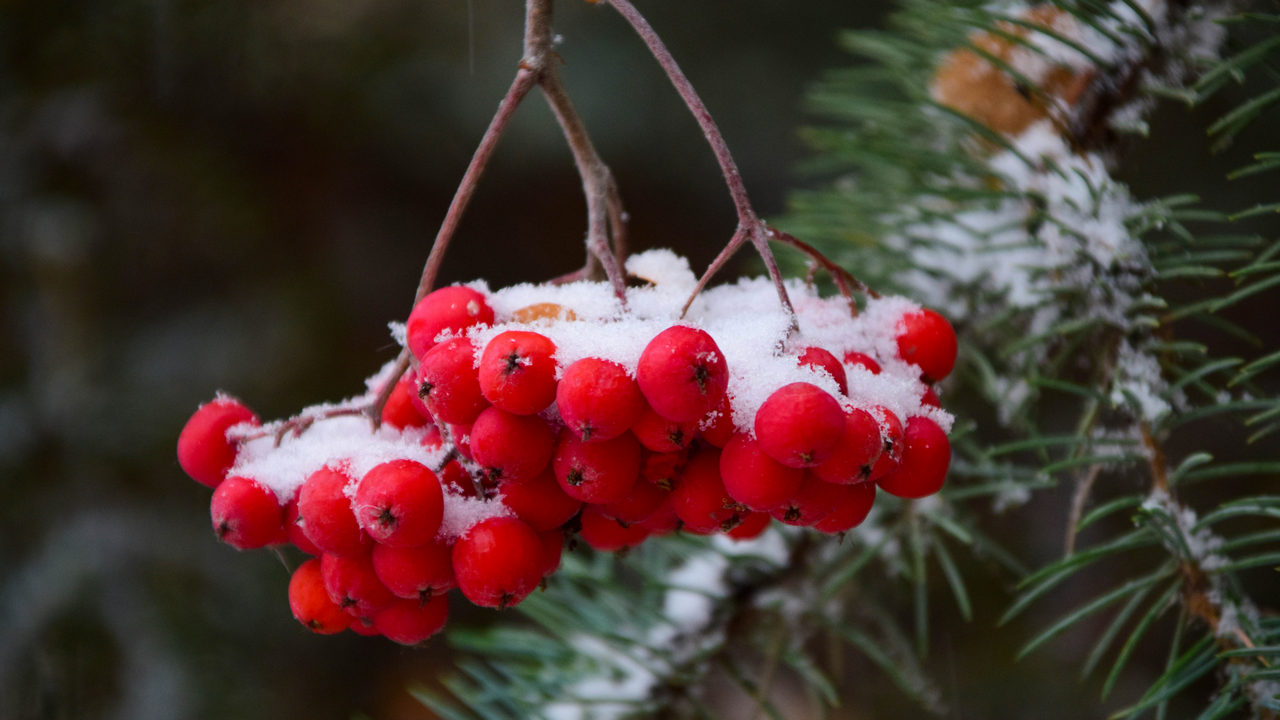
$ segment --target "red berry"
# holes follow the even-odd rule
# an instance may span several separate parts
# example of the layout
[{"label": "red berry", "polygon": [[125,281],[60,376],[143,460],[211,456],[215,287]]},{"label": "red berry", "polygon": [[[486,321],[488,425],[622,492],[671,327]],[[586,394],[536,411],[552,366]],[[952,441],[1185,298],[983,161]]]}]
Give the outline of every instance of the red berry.
[{"label": "red berry", "polygon": [[416,383],[411,373],[406,373],[395,384],[381,412],[381,422],[395,429],[400,430],[409,427],[422,427],[431,423],[430,418],[419,411],[417,405],[422,403],[419,399],[415,405],[416,394]]},{"label": "red berry", "polygon": [[401,548],[378,544],[374,546],[371,555],[371,563],[377,577],[390,592],[398,597],[422,601],[434,595],[441,595],[456,586],[451,560],[451,549],[446,545],[435,541],[419,546]]},{"label": "red berry", "polygon": [[199,407],[183,427],[177,442],[177,455],[180,466],[194,480],[210,487],[217,487],[235,461],[236,447],[225,435],[230,427],[243,423],[259,425],[257,417],[245,406],[237,400],[226,397],[220,397]]},{"label": "red berry", "polygon": [[421,445],[429,449],[440,449],[444,444],[444,439],[443,434],[439,426],[433,423],[430,423],[422,427],[423,434],[420,440]]},{"label": "red berry", "polygon": [[882,406],[873,406],[868,412],[878,421],[881,433],[882,445],[881,454],[873,466],[869,477],[871,481],[876,481],[893,471],[897,467],[902,451],[902,442],[903,426],[896,415]]},{"label": "red berry", "polygon": [[553,473],[548,468],[533,479],[517,483],[511,482],[502,483],[499,493],[501,501],[522,520],[536,531],[540,533],[559,528],[576,514],[581,507],[581,501],[566,494],[557,482]]},{"label": "red berry", "polygon": [[473,458],[492,482],[502,479],[516,481],[532,478],[544,469],[550,461],[556,438],[554,433],[545,420],[535,415],[516,415],[491,406],[483,411],[472,426],[470,432],[470,449]]},{"label": "red berry", "polygon": [[882,369],[878,362],[870,356],[861,352],[851,351],[846,353],[843,360],[844,364],[857,367],[862,367],[869,371],[874,375],[880,374]]},{"label": "red berry", "polygon": [[395,597],[379,580],[373,568],[369,555],[342,556],[325,553],[321,558],[321,567],[323,582],[330,599],[347,613],[356,617],[369,619],[382,609],[391,604]]},{"label": "red berry", "polygon": [[349,629],[357,635],[366,636],[379,636],[380,634],[373,624],[372,620],[367,618],[363,618],[348,616],[352,618]]},{"label": "red berry", "polygon": [[932,386],[927,386],[921,396],[921,404],[941,409],[940,399],[935,390]]},{"label": "red berry", "polygon": [[474,347],[470,340],[465,338],[454,338],[434,346],[420,361],[417,378],[419,395],[433,417],[438,421],[455,424],[470,424],[488,404],[481,393],[476,369],[474,365]]},{"label": "red berry", "polygon": [[922,416],[915,416],[908,419],[903,435],[902,457],[896,470],[879,479],[876,483],[885,491],[896,496],[906,498],[920,498],[936,493],[944,483],[951,455],[948,438],[939,426],[931,420]]},{"label": "red berry", "polygon": [[564,372],[556,391],[556,405],[567,428],[585,441],[602,441],[618,437],[628,430],[644,409],[644,401],[635,380],[630,377],[623,366],[611,361],[588,357],[572,363]]},{"label": "red berry", "polygon": [[672,501],[674,493],[670,493],[666,500],[656,511],[643,521],[637,524],[644,527],[649,533],[650,537],[665,535],[675,531],[681,526],[682,522],[676,513]]},{"label": "red berry", "polygon": [[825,372],[833,378],[838,386],[841,393],[847,396],[848,392],[846,372],[838,359],[829,351],[820,347],[812,346],[806,348],[800,353],[798,360],[800,365],[814,368]]},{"label": "red berry", "polygon": [[557,529],[539,533],[539,538],[542,544],[542,555],[543,563],[541,568],[543,577],[549,576],[559,568],[563,551],[564,533]]},{"label": "red berry", "polygon": [[670,505],[685,527],[695,532],[711,532],[722,529],[729,529],[738,524],[740,517],[737,505],[727,492],[720,473],[721,452],[714,449],[705,449],[692,456],[671,495]]},{"label": "red berry", "polygon": [[699,423],[695,421],[675,422],[664,418],[646,406],[630,428],[642,446],[651,451],[665,453],[676,452],[686,448],[698,432]]},{"label": "red berry", "polygon": [[852,485],[837,486],[842,490],[843,496],[835,505],[833,511],[813,526],[816,530],[829,534],[835,534],[847,531],[863,522],[872,508],[876,494],[876,485],[872,483],[860,483]]},{"label": "red berry", "polygon": [[689,457],[689,451],[666,453],[643,452],[640,478],[646,482],[668,490],[674,487]]},{"label": "red berry", "polygon": [[843,496],[843,486],[825,482],[811,472],[804,472],[804,478],[797,492],[783,505],[771,511],[772,518],[793,526],[812,526],[832,511],[836,504]]},{"label": "red berry", "polygon": [[957,339],[954,330],[948,321],[935,311],[927,308],[905,314],[898,323],[897,345],[902,359],[919,366],[925,377],[932,381],[938,381],[946,377],[953,368],[957,353]]},{"label": "red berry", "polygon": [[582,513],[580,534],[584,542],[599,551],[614,551],[634,547],[644,541],[648,536],[648,530],[640,525],[623,525],[613,518],[609,517],[593,506],[588,506]]},{"label": "red berry", "polygon": [[399,547],[409,547],[426,544],[432,540],[438,531],[443,515],[443,495],[438,479],[429,468],[413,460],[399,459],[379,464],[367,472],[360,482],[355,495],[356,518],[360,526],[376,542]]},{"label": "red berry", "polygon": [[459,456],[466,461],[470,462],[475,461],[470,448],[470,438],[471,424],[460,424],[450,423],[448,425],[449,435]]},{"label": "red berry", "polygon": [[869,479],[873,465],[880,455],[883,445],[879,424],[865,410],[855,408],[845,410],[844,434],[833,455],[811,470],[816,476],[829,483],[848,484]]},{"label": "red berry", "polygon": [[763,451],[757,442],[745,434],[736,434],[720,454],[719,471],[725,488],[731,498],[752,510],[767,512],[787,502],[799,488],[803,475],[802,470],[786,466],[776,461]]},{"label": "red berry", "polygon": [[646,519],[662,506],[670,494],[670,490],[648,482],[636,482],[628,496],[616,502],[595,506],[601,514],[627,524],[633,524],[641,522]]},{"label": "red berry", "polygon": [[346,629],[351,623],[352,617],[330,599],[322,579],[320,558],[311,558],[299,566],[293,573],[290,580],[288,591],[289,604],[293,615],[299,622],[313,632],[320,634],[334,634]]},{"label": "red berry", "polygon": [[372,623],[377,632],[396,643],[412,646],[423,642],[440,631],[446,625],[448,610],[447,598],[442,597],[429,597],[423,600],[398,598],[385,608],[372,617]]},{"label": "red berry", "polygon": [[829,393],[810,383],[797,382],[786,385],[773,392],[760,407],[755,416],[754,429],[761,450],[785,466],[796,468],[812,467],[820,464],[833,454],[844,433],[845,425],[844,414],[839,404]]},{"label": "red berry", "polygon": [[601,504],[618,501],[626,497],[638,479],[641,465],[641,447],[630,433],[608,440],[597,442],[584,442],[573,432],[566,428],[561,435],[553,456],[552,464],[557,481],[566,494],[584,502]]},{"label": "red berry", "polygon": [[526,524],[518,519],[506,517],[495,517],[477,523],[454,544],[452,558],[459,589],[468,600],[479,606],[505,608],[519,603],[539,585],[545,564],[543,543],[538,534]]},{"label": "red berry", "polygon": [[251,479],[239,476],[232,476],[223,481],[214,491],[211,500],[211,515],[213,528],[219,540],[240,550],[254,549],[285,542],[288,537],[284,525],[284,511],[274,492]]},{"label": "red berry", "polygon": [[406,325],[407,344],[416,357],[421,358],[436,344],[436,339],[444,330],[458,333],[472,326],[492,324],[494,315],[483,294],[471,288],[452,286],[439,289],[423,297],[412,310]]},{"label": "red berry", "polygon": [[741,541],[753,539],[761,535],[767,528],[773,518],[769,513],[759,512],[751,512],[745,514],[739,524],[724,533],[729,537]]},{"label": "red berry", "polygon": [[479,386],[484,397],[495,406],[514,414],[535,414],[546,408],[556,399],[556,364],[554,358],[556,347],[552,341],[539,333],[524,331],[506,331],[494,337],[483,349],[478,370]]},{"label": "red berry", "polygon": [[468,497],[473,497],[477,496],[476,484],[470,473],[457,459],[448,462],[442,467],[438,476],[442,490],[446,490],[452,494]]},{"label": "red berry", "polygon": [[728,442],[736,431],[733,419],[733,414],[730,397],[726,394],[714,410],[703,419],[700,425],[702,438],[708,443],[722,449]]},{"label": "red berry", "polygon": [[648,343],[638,361],[636,378],[643,395],[655,412],[668,419],[678,422],[700,420],[719,405],[728,385],[728,371],[725,358],[712,337],[704,331],[686,326],[673,326],[661,332]]},{"label": "red berry", "polygon": [[298,506],[303,531],[321,552],[345,555],[361,554],[367,551],[370,542],[369,538],[359,525],[351,507],[351,500],[344,491],[352,479],[344,472],[327,466],[313,473],[303,484],[299,493]]},{"label": "red berry", "polygon": [[299,521],[301,517],[298,512],[297,497],[284,505],[284,518],[287,540],[301,551],[312,556],[319,556],[323,552],[306,536],[302,526]]}]

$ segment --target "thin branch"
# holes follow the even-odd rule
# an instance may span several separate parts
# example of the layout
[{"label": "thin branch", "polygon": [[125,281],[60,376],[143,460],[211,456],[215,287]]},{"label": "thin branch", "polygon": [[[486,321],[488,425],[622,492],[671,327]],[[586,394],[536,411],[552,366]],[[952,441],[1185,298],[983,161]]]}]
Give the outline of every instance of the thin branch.
[{"label": "thin branch", "polygon": [[1094,464],[1089,467],[1085,475],[1080,478],[1073,496],[1068,518],[1064,546],[1064,555],[1073,555],[1078,532],[1078,526],[1083,513],[1083,509],[1102,470],[1102,465]]}]

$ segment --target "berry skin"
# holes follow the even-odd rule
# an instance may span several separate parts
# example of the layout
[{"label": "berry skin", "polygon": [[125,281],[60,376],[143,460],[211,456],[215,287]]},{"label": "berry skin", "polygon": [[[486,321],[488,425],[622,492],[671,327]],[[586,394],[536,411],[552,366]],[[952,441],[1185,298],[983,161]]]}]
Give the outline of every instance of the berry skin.
[{"label": "berry skin", "polygon": [[698,421],[678,422],[667,420],[646,406],[630,428],[640,443],[648,450],[660,453],[668,453],[677,452],[686,448],[698,432]]},{"label": "berry skin", "polygon": [[408,427],[422,427],[431,423],[430,418],[419,411],[418,406],[422,404],[420,399],[416,398],[416,384],[411,373],[406,373],[396,383],[387,399],[380,416],[382,423],[398,430],[402,430]]},{"label": "berry skin", "polygon": [[844,434],[833,455],[811,470],[815,475],[828,483],[849,484],[869,479],[873,465],[880,456],[883,444],[879,425],[871,415],[862,409],[852,408],[845,411]]},{"label": "berry skin", "polygon": [[542,557],[543,563],[541,569],[544,578],[554,573],[559,567],[563,553],[564,533],[558,529],[539,533],[539,538],[542,544]]},{"label": "berry skin", "polygon": [[641,479],[660,488],[668,490],[672,489],[677,482],[689,457],[689,450],[676,453],[662,453],[646,452],[642,453]]},{"label": "berry skin", "polygon": [[298,508],[302,521],[302,530],[310,541],[323,552],[342,555],[354,555],[366,552],[370,544],[370,538],[359,525],[351,507],[351,500],[345,493],[345,489],[350,482],[350,477],[344,472],[329,467],[325,467],[313,473],[303,484],[299,493]]},{"label": "berry skin", "polygon": [[323,582],[331,601],[353,617],[370,619],[379,611],[391,604],[395,597],[382,583],[376,575],[369,555],[345,556],[326,554],[320,557]]},{"label": "berry skin", "polygon": [[299,622],[313,632],[320,634],[335,634],[347,628],[354,619],[330,599],[322,578],[320,558],[311,558],[299,566],[292,574],[288,590],[289,605],[293,615]]},{"label": "berry skin", "polygon": [[655,512],[643,521],[637,524],[644,527],[649,533],[650,537],[656,537],[670,534],[680,528],[682,522],[676,513],[672,501],[673,493],[668,495],[667,501],[662,504]]},{"label": "berry skin", "polygon": [[826,482],[820,479],[812,472],[806,472],[799,488],[789,501],[771,511],[773,518],[790,525],[807,527],[812,526],[827,516],[843,496],[843,486]]},{"label": "berry skin", "polygon": [[548,465],[554,448],[556,437],[546,421],[535,415],[515,415],[492,406],[483,411],[472,426],[470,432],[470,449],[473,458],[491,481],[504,480],[520,481],[534,477]]},{"label": "berry skin", "polygon": [[786,385],[773,392],[757,411],[754,424],[755,434],[761,450],[780,463],[792,468],[806,468],[820,464],[832,455],[844,435],[845,417],[840,405],[829,393],[810,383],[797,382]]},{"label": "berry skin", "polygon": [[412,547],[430,542],[438,531],[443,515],[443,495],[438,479],[429,468],[413,460],[399,459],[379,464],[367,472],[360,482],[355,495],[356,518],[360,526],[376,542],[398,547]]},{"label": "berry skin", "polygon": [[552,465],[556,478],[562,489],[569,496],[588,503],[604,504],[619,501],[627,496],[638,479],[641,466],[641,447],[630,433],[608,440],[597,442],[584,442],[573,432],[566,428],[561,434],[552,459]]},{"label": "berry skin", "polygon": [[558,483],[549,467],[533,479],[518,483],[506,482],[501,485],[500,495],[501,501],[522,520],[537,532],[541,533],[560,528],[566,522],[577,514],[582,505],[581,501],[566,495]]},{"label": "berry skin", "polygon": [[539,585],[545,564],[543,543],[538,534],[524,522],[511,517],[495,517],[477,523],[455,543],[452,555],[453,566],[459,589],[466,598],[478,606],[504,608],[518,604]]},{"label": "berry skin", "polygon": [[756,441],[744,434],[736,434],[721,452],[719,466],[720,476],[729,495],[735,501],[752,510],[767,512],[789,501],[799,488],[803,477],[803,470],[782,465],[764,452]]},{"label": "berry skin", "polygon": [[232,476],[223,481],[214,491],[210,503],[212,524],[219,540],[240,550],[256,549],[285,542],[287,537],[284,521],[284,509],[273,492],[252,479],[239,476]]},{"label": "berry skin", "polygon": [[957,353],[957,340],[954,330],[948,321],[935,311],[926,308],[903,315],[898,325],[897,345],[902,359],[919,366],[924,376],[934,382],[941,380],[947,376],[953,368]]},{"label": "berry skin", "polygon": [[893,471],[897,466],[902,453],[902,444],[903,426],[896,415],[882,406],[874,406],[868,411],[879,423],[882,441],[882,450],[880,456],[873,466],[868,479],[876,481]]},{"label": "berry skin", "polygon": [[835,505],[833,510],[825,517],[813,526],[818,531],[829,534],[836,534],[850,530],[863,522],[872,508],[876,494],[876,485],[872,483],[860,483],[852,485],[838,486],[844,495]]},{"label": "berry skin", "polygon": [[214,489],[222,482],[235,460],[236,445],[225,436],[230,427],[243,423],[259,426],[259,420],[248,408],[237,400],[227,397],[220,397],[199,407],[183,427],[177,442],[177,455],[180,466],[191,478]]},{"label": "berry skin", "polygon": [[941,403],[938,395],[932,386],[927,386],[921,396],[921,404],[925,406],[930,406],[941,409]]},{"label": "berry skin", "polygon": [[704,331],[686,326],[673,326],[661,332],[648,343],[638,361],[636,379],[641,391],[653,410],[663,417],[678,422],[700,420],[719,405],[728,385],[728,371],[725,358],[712,337]]},{"label": "berry skin", "polygon": [[594,506],[589,506],[582,512],[580,537],[594,549],[600,551],[617,551],[637,546],[647,538],[650,532],[641,525],[624,525],[606,515]]},{"label": "berry skin", "polygon": [[903,447],[901,459],[896,470],[879,479],[876,483],[885,491],[896,496],[906,498],[920,498],[936,493],[944,483],[951,455],[949,441],[946,435],[936,423],[924,416],[915,416],[908,419],[903,435]]},{"label": "berry skin", "polygon": [[470,424],[489,403],[480,392],[477,370],[474,366],[474,347],[470,340],[465,338],[454,338],[434,346],[420,361],[417,378],[419,396],[434,418],[439,421],[452,424]]},{"label": "berry skin", "polygon": [[406,339],[411,352],[420,359],[436,344],[436,337],[446,330],[458,333],[472,326],[493,324],[494,314],[483,294],[470,288],[454,286],[437,289],[423,297],[413,309],[406,323]]},{"label": "berry skin", "polygon": [[451,559],[451,549],[446,545],[433,541],[421,546],[400,548],[378,544],[374,546],[370,557],[373,569],[378,578],[389,591],[397,597],[422,601],[436,595],[442,595],[457,584],[453,574]]},{"label": "berry skin", "polygon": [[721,452],[714,449],[705,449],[695,454],[689,461],[670,498],[671,507],[685,527],[694,532],[704,533],[730,529],[738,524],[740,517],[738,506],[727,492],[720,473]]},{"label": "berry skin", "polygon": [[284,518],[287,540],[300,550],[310,556],[318,557],[323,552],[306,536],[302,525],[299,521],[300,517],[298,510],[297,499],[296,497],[284,506]]},{"label": "berry skin", "polygon": [[379,634],[401,645],[412,646],[423,642],[440,631],[446,623],[448,612],[447,598],[442,597],[430,597],[423,600],[398,598],[385,608],[373,616],[372,625]]},{"label": "berry skin", "polygon": [[843,361],[845,365],[864,368],[874,375],[878,375],[882,372],[882,368],[876,360],[870,356],[861,352],[851,351],[845,354]]},{"label": "berry skin", "polygon": [[593,506],[598,512],[605,516],[629,525],[644,521],[663,505],[671,491],[649,482],[636,482],[628,496],[619,501],[603,505]]},{"label": "berry skin", "polygon": [[847,377],[845,370],[838,359],[831,353],[823,348],[814,346],[805,348],[799,355],[798,360],[800,365],[814,368],[825,372],[834,379],[843,395],[848,395]]},{"label": "berry skin", "polygon": [[702,439],[708,443],[718,448],[723,448],[728,442],[736,431],[730,397],[726,394],[713,411],[704,417],[700,425]]},{"label": "berry skin", "polygon": [[511,413],[525,415],[538,413],[550,405],[556,398],[556,364],[554,358],[556,347],[550,339],[538,333],[523,331],[506,331],[494,337],[483,349],[478,369],[478,378],[481,394],[494,406]]},{"label": "berry skin", "polygon": [[644,400],[636,383],[621,364],[601,359],[588,357],[574,362],[566,368],[556,390],[556,404],[565,425],[584,441],[603,441],[618,437],[627,431],[644,409]]},{"label": "berry skin", "polygon": [[743,541],[753,539],[760,536],[768,527],[773,518],[769,513],[751,512],[744,515],[741,522],[735,527],[724,533],[735,540]]}]

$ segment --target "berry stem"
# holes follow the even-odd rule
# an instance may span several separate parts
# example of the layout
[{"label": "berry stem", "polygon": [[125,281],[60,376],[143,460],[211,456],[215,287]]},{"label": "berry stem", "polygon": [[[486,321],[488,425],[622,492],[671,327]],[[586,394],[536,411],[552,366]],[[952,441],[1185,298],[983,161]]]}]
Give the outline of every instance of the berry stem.
[{"label": "berry stem", "polygon": [[698,123],[719,164],[738,215],[738,230],[718,259],[699,282],[699,288],[703,287],[713,274],[738,248],[744,240],[750,240],[764,262],[777,291],[780,301],[790,316],[793,329],[796,323],[794,310],[782,281],[780,270],[768,244],[769,232],[754,210],[737,166],[720,131],[700,97],[663,42],[640,12],[627,0],[607,0],[633,28],[662,68]]},{"label": "berry stem", "polygon": [[855,315],[858,311],[853,303],[853,292],[860,292],[874,298],[881,298],[880,293],[871,288],[812,246],[802,241],[790,234],[771,226],[766,226],[766,233],[771,239],[799,250],[829,274],[844,297],[848,299]]},{"label": "berry stem", "polygon": [[395,387],[410,366],[413,356],[407,347],[402,350],[397,359],[396,364],[389,378],[379,390],[374,399],[364,410],[371,423],[374,430],[380,428],[382,412]]}]

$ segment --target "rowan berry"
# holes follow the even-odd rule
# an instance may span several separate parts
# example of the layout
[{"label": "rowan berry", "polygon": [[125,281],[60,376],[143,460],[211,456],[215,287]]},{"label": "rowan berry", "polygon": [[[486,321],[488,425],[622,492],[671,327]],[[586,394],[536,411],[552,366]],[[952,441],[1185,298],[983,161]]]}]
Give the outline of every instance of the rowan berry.
[{"label": "rowan berry", "polygon": [[448,612],[448,603],[445,597],[427,597],[423,599],[407,599],[397,598],[385,608],[374,615],[372,619],[373,628],[380,634],[398,644],[412,646],[423,642],[440,631],[446,623]]},{"label": "rowan berry", "polygon": [[583,502],[566,494],[556,480],[552,471],[548,468],[530,480],[519,482],[505,482],[500,485],[499,499],[522,520],[536,531],[540,533],[559,528],[577,514]]},{"label": "rowan berry", "polygon": [[686,528],[695,532],[707,533],[736,526],[740,520],[738,505],[727,492],[720,473],[721,451],[711,448],[707,448],[697,452],[690,458],[670,497],[670,504],[675,513]]},{"label": "rowan berry", "polygon": [[594,549],[600,551],[615,551],[633,547],[643,542],[648,536],[648,531],[641,525],[624,525],[613,518],[608,516],[595,506],[589,506],[582,511],[580,535],[583,540]]},{"label": "rowan berry", "polygon": [[256,549],[285,542],[288,537],[284,525],[284,511],[274,492],[253,480],[242,476],[232,476],[220,483],[213,493],[210,505],[213,528],[219,540],[240,550]]},{"label": "rowan berry", "polygon": [[236,445],[226,437],[227,429],[244,422],[256,426],[260,422],[252,411],[237,400],[227,397],[220,397],[199,407],[183,427],[177,442],[177,455],[180,466],[193,480],[210,487],[217,487],[226,476],[227,472],[235,462]]},{"label": "rowan berry", "polygon": [[305,554],[318,557],[323,552],[306,536],[300,521],[301,517],[298,511],[297,497],[296,497],[284,505],[284,518],[287,540]]},{"label": "rowan berry", "polygon": [[505,331],[496,336],[484,347],[478,367],[478,378],[481,392],[489,402],[507,412],[524,415],[538,413],[550,405],[556,398],[556,364],[554,357],[556,346],[550,339],[538,333],[525,331]]},{"label": "rowan berry", "polygon": [[901,456],[903,427],[898,417],[892,412],[882,406],[873,406],[867,410],[878,422],[880,429],[882,444],[882,449],[879,457],[873,465],[868,479],[874,481],[878,480],[895,469]]},{"label": "rowan berry", "polygon": [[380,417],[382,423],[398,430],[402,430],[408,427],[422,427],[431,423],[430,417],[419,411],[418,406],[422,404],[421,400],[417,398],[416,383],[412,374],[407,372],[395,384],[382,409]]},{"label": "rowan berry", "polygon": [[640,478],[646,482],[668,490],[673,488],[684,468],[689,456],[689,449],[682,452],[664,453],[642,452],[642,462],[640,474]]},{"label": "rowan berry", "polygon": [[836,502],[833,510],[813,526],[818,531],[829,534],[836,534],[847,531],[860,524],[866,519],[874,503],[876,492],[876,484],[868,482],[849,485],[836,486],[841,489],[843,497]]},{"label": "rowan berry", "polygon": [[903,433],[902,446],[902,456],[896,470],[878,479],[877,484],[885,491],[896,496],[906,498],[921,498],[938,492],[944,483],[951,455],[949,441],[945,433],[935,422],[924,416],[914,416],[909,418]]},{"label": "rowan berry", "polygon": [[898,323],[897,346],[902,359],[919,367],[926,378],[936,382],[946,377],[953,368],[957,353],[957,338],[951,324],[937,312],[927,308],[905,314]]},{"label": "rowan berry", "polygon": [[614,502],[595,506],[601,514],[628,525],[641,522],[654,513],[666,500],[671,491],[649,482],[636,482],[631,491],[625,498]]},{"label": "rowan berry", "polygon": [[424,600],[434,595],[442,595],[457,584],[453,574],[450,548],[443,543],[432,541],[420,546],[408,547],[395,547],[379,544],[374,545],[370,557],[372,566],[378,578],[391,593],[401,598]]},{"label": "rowan berry", "polygon": [[552,459],[552,464],[557,481],[566,494],[584,502],[602,504],[621,500],[627,496],[638,479],[641,465],[641,446],[629,432],[607,441],[585,442],[575,433],[566,428],[561,434]]},{"label": "rowan berry", "polygon": [[845,354],[843,360],[844,364],[855,367],[861,367],[867,370],[874,375],[879,375],[882,371],[880,364],[873,358],[867,354],[855,351],[850,351]]},{"label": "rowan berry", "polygon": [[504,608],[517,604],[537,587],[542,577],[545,564],[543,544],[537,533],[525,523],[515,518],[495,517],[477,523],[458,539],[452,551],[453,566],[459,589],[467,599],[478,606]]},{"label": "rowan berry", "polygon": [[810,383],[798,382],[786,385],[773,392],[760,407],[755,416],[754,426],[756,438],[761,450],[778,462],[793,468],[813,467],[823,462],[834,453],[845,431],[845,417],[840,405],[829,393]]},{"label": "rowan berry", "polygon": [[698,433],[698,421],[675,422],[664,418],[646,406],[631,426],[632,432],[643,446],[650,451],[664,453],[676,452],[685,449]]},{"label": "rowan berry", "polygon": [[720,455],[719,472],[726,491],[733,500],[752,510],[767,512],[787,502],[799,488],[803,475],[803,470],[781,464],[765,453],[756,440],[745,434],[736,434],[725,447]]},{"label": "rowan berry", "polygon": [[555,572],[559,567],[563,553],[564,535],[563,531],[556,529],[538,533],[542,546],[542,557],[543,563],[541,569],[544,578]]},{"label": "rowan berry", "polygon": [[351,500],[344,491],[352,479],[343,470],[325,466],[309,476],[299,491],[298,507],[303,533],[321,552],[344,555],[360,554],[367,551],[370,541],[369,537],[359,525],[352,509]]},{"label": "rowan berry", "polygon": [[712,337],[702,330],[686,326],[673,326],[661,332],[647,344],[638,361],[636,379],[642,393],[655,412],[668,419],[679,422],[700,420],[719,405],[728,385],[728,369],[724,356]]},{"label": "rowan berry", "polygon": [[823,518],[833,510],[838,500],[843,497],[842,486],[821,480],[811,471],[803,473],[803,479],[795,494],[782,505],[769,512],[773,518],[793,526],[812,526]]},{"label": "rowan berry", "polygon": [[547,466],[551,458],[556,438],[555,434],[545,420],[535,415],[516,415],[494,407],[489,407],[482,412],[470,429],[470,448],[473,459],[491,481],[502,480],[521,481],[535,476]]},{"label": "rowan berry", "polygon": [[721,399],[716,408],[706,415],[700,423],[701,438],[715,447],[722,448],[726,445],[736,431],[733,416],[731,398],[726,394]]},{"label": "rowan berry", "polygon": [[406,338],[408,346],[415,356],[421,359],[436,343],[436,339],[443,331],[458,333],[472,326],[493,324],[494,314],[483,294],[473,289],[459,286],[450,286],[433,291],[421,299],[414,307],[406,323]]},{"label": "rowan berry", "polygon": [[835,451],[826,461],[812,468],[812,472],[827,483],[848,484],[868,480],[874,464],[879,457],[883,447],[880,426],[870,414],[859,408],[845,409],[844,433]]},{"label": "rowan berry", "polygon": [[566,368],[556,389],[555,399],[557,408],[566,426],[584,441],[604,441],[620,436],[628,430],[644,409],[644,400],[635,381],[621,364],[597,358],[588,357],[574,362]]},{"label": "rowan berry", "polygon": [[354,506],[356,518],[361,528],[376,542],[399,547],[412,547],[430,542],[438,531],[443,515],[443,495],[438,479],[430,469],[418,462],[406,459],[398,459],[379,464],[365,474],[356,490]]},{"label": "rowan berry", "polygon": [[760,512],[748,512],[743,515],[741,521],[737,526],[727,530],[725,534],[735,540],[742,541],[753,539],[760,536],[768,527],[773,518],[770,513]]},{"label": "rowan berry", "polygon": [[297,567],[291,575],[288,590],[288,599],[292,614],[299,622],[313,632],[320,634],[332,634],[340,632],[349,626],[353,618],[330,599],[322,578],[320,558],[311,558]]},{"label": "rowan berry", "polygon": [[798,356],[799,365],[815,368],[828,374],[837,384],[842,395],[848,395],[847,377],[844,368],[838,359],[829,351],[823,348],[815,346],[811,346],[804,349]]},{"label": "rowan berry", "polygon": [[422,359],[419,366],[417,377],[419,395],[434,418],[438,421],[456,424],[470,424],[489,403],[481,393],[476,369],[474,365],[474,346],[468,338],[454,338],[434,346]]},{"label": "rowan berry", "polygon": [[379,580],[373,568],[369,554],[353,555],[335,555],[327,553],[320,557],[323,582],[330,599],[350,615],[360,618],[370,619],[380,610],[391,604],[395,597]]}]

